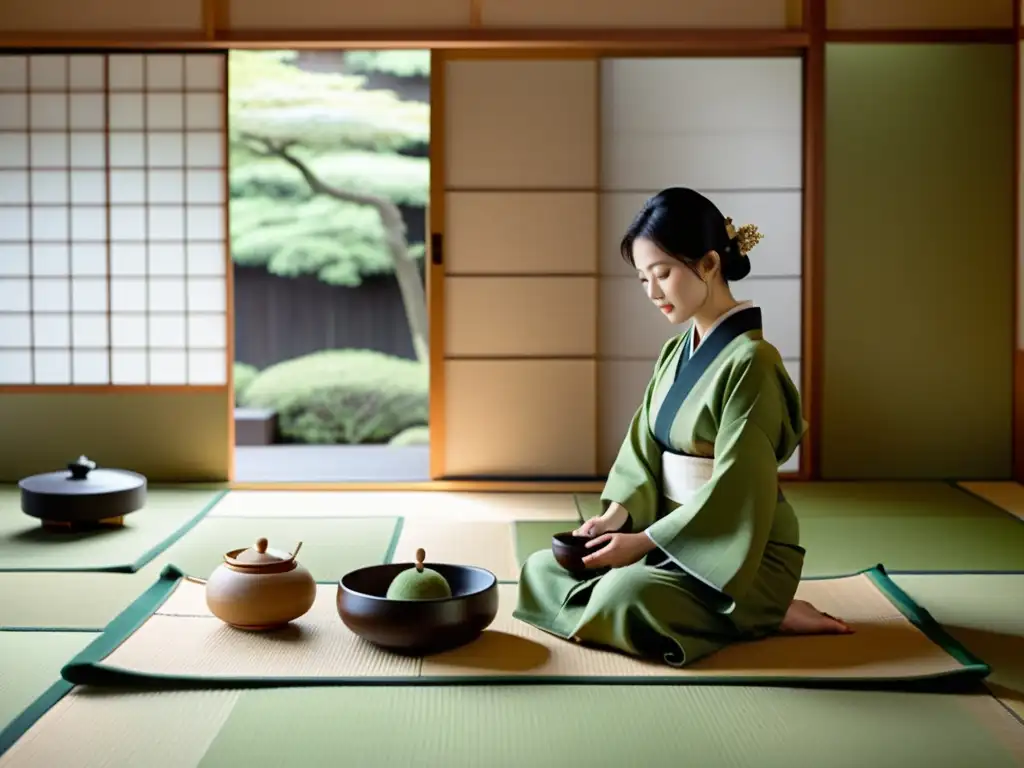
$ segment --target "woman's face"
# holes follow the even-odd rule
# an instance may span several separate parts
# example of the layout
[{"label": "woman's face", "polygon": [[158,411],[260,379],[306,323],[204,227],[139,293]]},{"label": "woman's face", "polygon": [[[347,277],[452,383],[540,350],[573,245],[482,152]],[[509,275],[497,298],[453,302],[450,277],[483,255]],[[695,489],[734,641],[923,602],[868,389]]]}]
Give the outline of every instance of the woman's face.
[{"label": "woman's face", "polygon": [[634,263],[639,277],[649,298],[667,318],[673,324],[685,323],[698,311],[707,299],[708,286],[686,265],[663,252],[650,240],[639,238],[633,244]]}]

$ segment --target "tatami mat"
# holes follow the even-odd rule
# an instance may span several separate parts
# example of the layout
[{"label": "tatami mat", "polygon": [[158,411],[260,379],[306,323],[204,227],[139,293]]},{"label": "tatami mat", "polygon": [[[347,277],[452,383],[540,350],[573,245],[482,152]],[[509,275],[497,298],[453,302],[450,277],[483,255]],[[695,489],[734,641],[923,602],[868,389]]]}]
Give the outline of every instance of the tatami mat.
[{"label": "tatami mat", "polygon": [[299,541],[304,541],[298,559],[319,581],[333,581],[354,568],[385,562],[392,548],[394,561],[412,562],[417,547],[426,548],[428,560],[478,565],[492,570],[501,580],[517,580],[520,565],[531,552],[549,547],[552,533],[575,527],[573,519],[556,522],[537,520],[518,523],[467,521],[453,525],[422,520],[405,521],[398,530],[398,521],[388,517],[354,518],[207,518],[135,574],[35,572],[0,572],[0,627],[101,629],[153,583],[165,564],[172,564],[191,575],[206,579],[221,562],[226,550],[253,545],[258,538],[267,537],[272,547],[289,550]]},{"label": "tatami mat", "polygon": [[93,571],[134,572],[145,565],[187,531],[215,505],[224,492],[213,490],[154,488],[149,489],[145,508],[126,516],[123,527],[79,532],[44,530],[39,521],[21,512],[19,490],[5,485],[0,492],[0,571]]},{"label": "tatami mat", "polygon": [[[200,765],[204,756],[229,718],[240,693],[236,691],[133,693],[76,688],[61,699],[0,758],[0,766],[22,766],[34,768],[100,768],[138,766],[149,768],[183,768]],[[250,764],[261,761],[261,738],[248,746],[250,754],[233,756],[220,766]],[[295,765],[287,760],[283,765]]]},{"label": "tatami mat", "polygon": [[17,628],[30,628],[101,629],[127,607],[158,578],[161,569],[156,563],[150,563],[137,573],[129,574],[84,572],[74,574],[55,572],[0,572],[0,629]]},{"label": "tatami mat", "polygon": [[[115,619],[108,634],[66,669],[72,679],[92,680],[102,687],[79,687],[60,701],[0,759],[0,766],[194,766],[361,765],[470,766],[676,764],[680,759],[710,768],[752,765],[787,768],[932,765],[997,768],[1024,763],[1024,718],[1024,527],[997,507],[1020,517],[1024,508],[1022,486],[1008,483],[819,483],[785,487],[801,519],[809,576],[850,574],[883,562],[890,571],[927,571],[893,575],[891,580],[944,626],[950,636],[993,670],[984,683],[999,697],[775,688],[764,683],[829,679],[854,683],[872,675],[905,678],[965,668],[907,621],[875,587],[863,588],[864,577],[804,581],[800,594],[859,628],[853,637],[778,638],[730,648],[684,672],[561,641],[510,619],[516,586],[502,584],[500,614],[483,638],[466,648],[421,660],[389,655],[351,636],[336,614],[334,584],[323,584],[314,609],[288,629],[263,634],[235,632],[208,614],[202,584],[182,584],[149,620],[133,614],[167,562],[203,578],[229,549],[250,546],[261,536],[285,551],[303,540],[300,559],[320,581],[333,581],[350,569],[387,560],[409,561],[421,545],[430,560],[480,564],[511,581],[529,553],[550,547],[550,537],[592,510],[595,497],[564,494],[512,494],[232,491],[181,540],[156,556],[138,573],[0,572],[0,626],[96,629]],[[51,684],[63,665],[98,635],[85,632],[0,632],[0,726]],[[160,674],[244,677],[321,675],[365,683],[355,686],[250,690],[126,692],[110,688],[119,679],[88,663],[98,651],[110,665]],[[88,564],[110,560],[112,549],[105,539],[61,549]],[[503,685],[384,685],[400,682],[495,682]],[[954,570],[1020,570],[1020,574],[942,574]],[[126,618],[142,625],[124,644]],[[6,509],[0,501],[0,538]],[[0,542],[0,571],[7,565]]]},{"label": "tatami mat", "polygon": [[297,559],[320,581],[336,581],[347,572],[359,567],[386,562],[398,523],[398,519],[380,516],[332,518],[208,517],[160,557],[160,562],[172,564],[191,576],[206,578],[222,563],[224,554],[230,550],[254,546],[258,538],[267,538],[270,548],[286,552],[292,552],[299,541],[303,543]]},{"label": "tatami mat", "polygon": [[[990,504],[950,484],[938,482],[888,483],[824,483],[785,484],[784,491],[800,519],[801,542],[807,550],[804,576],[832,576],[860,571],[881,562],[891,571],[955,572],[960,571],[1024,571],[1024,526]],[[584,518],[595,513],[598,496],[588,495],[577,497]]]},{"label": "tatami mat", "polygon": [[578,519],[570,520],[546,521],[525,521],[514,523],[515,549],[520,567],[532,553],[544,550],[550,550],[552,543],[552,537],[556,534],[572,531],[578,527],[580,523]]},{"label": "tatami mat", "polygon": [[1014,482],[962,482],[958,484],[965,490],[993,504],[1024,522],[1024,485]]},{"label": "tatami mat", "polygon": [[518,581],[519,571],[515,548],[514,526],[510,523],[468,521],[452,524],[444,524],[429,520],[405,519],[393,556],[393,562],[414,562],[416,549],[424,548],[427,562],[445,563],[480,567],[491,571],[500,581]]},{"label": "tatami mat", "polygon": [[784,490],[800,518],[802,543],[808,551],[804,575],[815,576],[850,572],[880,561],[893,571],[1024,571],[1024,526],[989,504],[948,483],[929,482],[899,483],[804,483],[787,485]]},{"label": "tatami mat", "polygon": [[65,697],[0,760],[1,768],[143,766],[158,768],[201,768],[353,765],[362,768],[390,768],[415,765],[425,768],[555,768],[559,766],[695,765],[710,768],[820,768],[905,768],[922,764],[944,768],[1010,768],[1024,761],[1024,729],[989,696],[975,696],[696,686],[555,686],[538,693],[534,686],[373,688],[354,687],[148,693],[79,689]]},{"label": "tatami mat", "polygon": [[683,671],[560,640],[513,619],[517,585],[499,585],[500,613],[491,628],[477,642],[458,650],[420,660],[384,653],[353,635],[338,618],[335,605],[337,586],[322,584],[312,611],[282,630],[260,633],[235,630],[214,618],[205,605],[205,585],[169,571],[93,645],[64,669],[64,678],[76,683],[115,685],[129,677],[148,679],[149,684],[160,686],[172,680],[210,685],[244,682],[267,684],[322,684],[375,679],[493,681],[504,679],[565,680],[598,682],[603,678],[697,682],[703,680],[778,682],[783,681],[911,681],[954,675],[979,675],[986,671],[979,661],[936,630],[881,572],[802,583],[799,594],[825,610],[845,617],[858,631],[851,636],[780,637],[734,646]]},{"label": "tatami mat", "polygon": [[99,633],[83,632],[6,632],[0,632],[0,732],[52,684],[59,680],[62,666],[97,637]]},{"label": "tatami mat", "polygon": [[892,579],[918,603],[927,607],[932,616],[955,638],[990,665],[992,671],[985,684],[1024,720],[1024,574],[1000,575],[966,575],[897,575]]},{"label": "tatami mat", "polygon": [[344,491],[232,491],[217,508],[212,517],[405,517],[411,519],[469,520],[503,522],[518,520],[571,519],[577,516],[572,494],[538,493],[507,493]]}]

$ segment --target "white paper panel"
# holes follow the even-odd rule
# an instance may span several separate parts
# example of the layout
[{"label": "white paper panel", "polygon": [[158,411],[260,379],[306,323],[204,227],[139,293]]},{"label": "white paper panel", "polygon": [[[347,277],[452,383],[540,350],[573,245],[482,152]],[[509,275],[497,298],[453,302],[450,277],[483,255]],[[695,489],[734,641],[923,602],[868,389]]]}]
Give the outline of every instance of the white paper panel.
[{"label": "white paper panel", "polygon": [[15,385],[32,384],[32,354],[30,350],[0,348],[0,384]]},{"label": "white paper panel", "polygon": [[189,376],[188,383],[192,385],[223,385],[227,383],[227,356],[225,350],[213,350],[191,349],[188,354],[188,366]]},{"label": "white paper panel", "polygon": [[29,57],[24,55],[7,55],[0,57],[0,91],[23,91],[28,88],[29,76]]},{"label": "white paper panel", "polygon": [[596,354],[596,323],[597,277],[448,277],[446,281],[445,351],[447,356],[502,357],[535,356],[539,357],[586,356]]},{"label": "white paper panel", "polygon": [[603,360],[598,363],[598,376],[599,472],[607,473],[611,467],[625,437],[632,418],[641,404],[646,387],[653,374],[656,356],[652,356],[649,360]]},{"label": "white paper panel", "polygon": [[594,61],[560,60],[461,60],[446,64],[446,183],[450,189],[591,189],[597,181],[597,65]]},{"label": "white paper panel", "polygon": [[23,93],[0,93],[0,129],[9,130],[25,130],[29,128],[28,107],[28,96]]},{"label": "white paper panel", "polygon": [[7,278],[23,278],[30,272],[30,251],[28,243],[0,242],[0,280]]},{"label": "white paper panel", "polygon": [[179,385],[187,383],[187,353],[183,350],[149,350],[148,357],[149,383],[159,385]]},{"label": "white paper panel", "polygon": [[227,341],[227,327],[225,314],[207,313],[201,314],[193,312],[188,317],[187,325],[188,343],[190,348],[197,350],[225,350]]},{"label": "white paper panel", "polygon": [[33,353],[34,383],[41,385],[71,385],[71,359],[70,350],[66,349],[36,349]]},{"label": "white paper panel", "polygon": [[748,59],[698,58],[667,59],[606,59],[602,64],[602,188],[615,191],[649,190],[678,185],[710,190],[797,189],[802,186],[802,60],[795,58]]},{"label": "white paper panel", "polygon": [[149,376],[148,371],[147,355],[145,350],[124,350],[114,349],[111,354],[112,360],[112,384],[119,385],[140,385],[147,384]]},{"label": "white paper panel", "polygon": [[13,312],[7,311],[0,315],[0,348],[27,348],[31,346],[32,330],[32,315],[26,312]]},{"label": "white paper panel", "polygon": [[27,168],[29,164],[28,133],[23,131],[21,132],[8,132],[0,133],[0,167],[9,169],[22,168]]},{"label": "white paper panel", "polygon": [[108,316],[104,313],[74,313],[71,318],[72,346],[77,349],[88,350],[106,350],[110,344]]},{"label": "white paper panel", "polygon": [[0,307],[9,312],[31,312],[31,283],[28,277],[0,277]]},{"label": "white paper panel", "polygon": [[446,361],[445,468],[447,475],[494,475],[528,477],[596,475],[595,454],[596,429],[595,361],[467,361]]},{"label": "white paper panel", "polygon": [[601,277],[600,282],[599,327],[599,352],[602,359],[619,358],[647,360],[655,358],[667,340],[677,334],[685,331],[687,325],[675,325],[670,323],[648,298],[640,281],[634,277]]},{"label": "white paper panel", "polygon": [[0,382],[9,383],[68,384],[223,384],[226,379],[227,321],[223,144],[223,55],[214,54],[94,54],[51,54],[0,56],[0,128],[14,129],[0,133],[0,312],[0,347],[5,347]]},{"label": "white paper panel", "polygon": [[701,189],[795,189],[801,185],[801,144],[799,134],[773,136],[750,131],[728,136],[722,134],[649,136],[642,142],[632,138],[626,142],[622,133],[604,145],[604,188],[625,190],[685,186]]},{"label": "white paper panel", "polygon": [[72,383],[80,385],[97,385],[108,384],[110,380],[109,363],[109,351],[105,349],[99,349],[79,350],[72,350]]},{"label": "white paper panel", "polygon": [[732,285],[733,295],[740,300],[752,300],[762,311],[764,337],[777,348],[784,359],[798,359],[802,357],[802,291],[800,278],[758,279],[749,277]]},{"label": "white paper panel", "polygon": [[446,196],[446,235],[445,264],[446,274],[570,274],[574,273],[593,274],[596,268],[598,195],[592,192],[453,192]]}]

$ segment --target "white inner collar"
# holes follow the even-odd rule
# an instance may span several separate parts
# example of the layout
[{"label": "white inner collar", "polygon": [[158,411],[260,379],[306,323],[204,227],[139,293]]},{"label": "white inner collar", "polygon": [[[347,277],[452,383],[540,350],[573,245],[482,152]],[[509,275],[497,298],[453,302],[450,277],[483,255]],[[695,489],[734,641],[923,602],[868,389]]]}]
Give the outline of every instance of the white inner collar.
[{"label": "white inner collar", "polygon": [[693,331],[690,337],[690,355],[693,355],[700,343],[704,342],[725,320],[741,311],[748,309],[753,308],[754,304],[751,300],[744,300],[731,309],[719,316],[709,328],[699,342],[696,341],[696,329],[695,322],[691,321]]}]

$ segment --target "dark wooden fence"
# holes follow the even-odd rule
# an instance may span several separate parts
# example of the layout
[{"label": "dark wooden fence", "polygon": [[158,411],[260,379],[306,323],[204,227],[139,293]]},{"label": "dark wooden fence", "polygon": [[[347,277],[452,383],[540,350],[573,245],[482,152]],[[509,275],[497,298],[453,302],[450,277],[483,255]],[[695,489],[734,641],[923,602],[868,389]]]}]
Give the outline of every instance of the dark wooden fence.
[{"label": "dark wooden fence", "polygon": [[372,349],[410,359],[415,358],[410,332],[397,283],[393,276],[368,279],[360,287],[352,288],[327,285],[312,276],[289,278],[275,276],[262,267],[236,267],[234,271],[236,360],[262,369],[275,363],[325,349],[351,348]]}]

